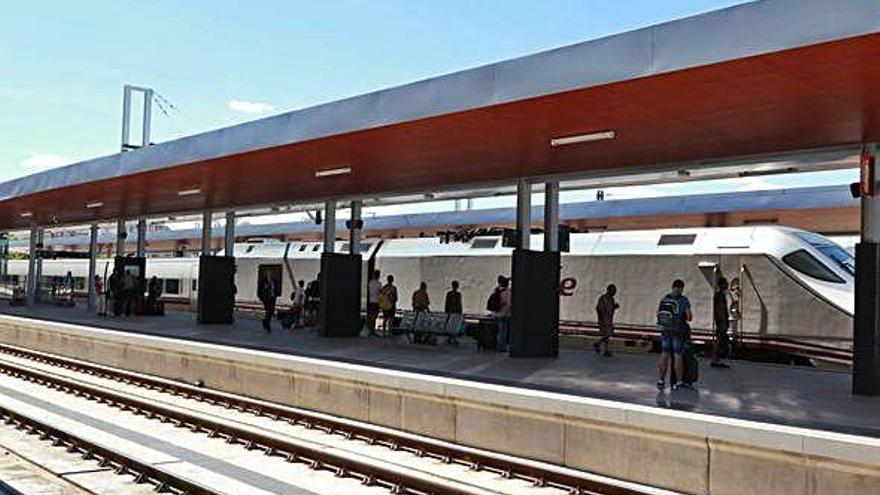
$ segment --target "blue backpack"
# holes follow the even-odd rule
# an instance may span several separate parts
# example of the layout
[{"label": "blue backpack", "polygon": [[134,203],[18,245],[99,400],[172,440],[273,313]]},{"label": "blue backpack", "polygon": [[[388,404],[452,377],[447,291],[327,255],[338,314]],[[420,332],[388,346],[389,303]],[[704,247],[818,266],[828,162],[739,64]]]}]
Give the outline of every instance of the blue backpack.
[{"label": "blue backpack", "polygon": [[675,334],[680,334],[682,330],[682,310],[680,302],[680,298],[672,294],[668,294],[660,301],[657,312],[657,325],[661,327],[664,332]]}]

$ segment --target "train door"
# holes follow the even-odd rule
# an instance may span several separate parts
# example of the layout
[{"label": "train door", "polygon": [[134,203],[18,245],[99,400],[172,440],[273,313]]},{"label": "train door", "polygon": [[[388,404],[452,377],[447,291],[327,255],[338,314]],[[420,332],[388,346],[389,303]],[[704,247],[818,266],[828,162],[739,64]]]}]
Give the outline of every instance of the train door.
[{"label": "train door", "polygon": [[258,264],[257,281],[257,287],[260,287],[260,283],[267,274],[272,279],[276,288],[276,292],[279,296],[282,294],[283,272],[283,268],[281,264]]}]

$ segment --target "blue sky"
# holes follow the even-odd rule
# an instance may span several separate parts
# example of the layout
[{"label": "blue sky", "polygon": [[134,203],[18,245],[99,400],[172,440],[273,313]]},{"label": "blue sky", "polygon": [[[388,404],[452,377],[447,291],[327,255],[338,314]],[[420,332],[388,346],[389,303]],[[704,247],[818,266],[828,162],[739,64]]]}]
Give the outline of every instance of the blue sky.
[{"label": "blue sky", "polygon": [[[118,151],[122,85],[127,83],[150,86],[176,107],[167,117],[157,109],[154,119],[154,141],[161,141],[479,65],[741,3],[737,1],[705,0],[652,0],[613,2],[594,0],[512,0],[308,1],[91,1],[7,2],[0,24],[0,181],[66,163]],[[844,175],[838,174],[824,181],[839,182]]]}]

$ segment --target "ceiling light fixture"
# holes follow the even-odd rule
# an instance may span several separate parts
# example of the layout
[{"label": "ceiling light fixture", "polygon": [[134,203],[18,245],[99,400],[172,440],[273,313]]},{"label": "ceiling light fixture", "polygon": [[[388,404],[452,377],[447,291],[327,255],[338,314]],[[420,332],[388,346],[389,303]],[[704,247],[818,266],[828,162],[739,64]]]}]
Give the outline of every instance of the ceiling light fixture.
[{"label": "ceiling light fixture", "polygon": [[196,187],[194,188],[193,188],[182,190],[178,192],[178,196],[182,197],[201,194],[201,189],[197,187]]},{"label": "ceiling light fixture", "polygon": [[319,170],[315,172],[315,177],[319,178],[324,177],[343,175],[351,174],[352,170],[348,165],[344,167],[340,167],[329,169]]},{"label": "ceiling light fixture", "polygon": [[101,208],[104,204],[103,202],[97,201],[95,202],[91,202],[86,204],[85,207],[88,209],[92,209]]},{"label": "ceiling light fixture", "polygon": [[609,130],[607,131],[603,131],[579,135],[555,138],[550,140],[550,145],[554,147],[580,143],[592,142],[597,141],[614,139],[616,135],[615,131]]}]

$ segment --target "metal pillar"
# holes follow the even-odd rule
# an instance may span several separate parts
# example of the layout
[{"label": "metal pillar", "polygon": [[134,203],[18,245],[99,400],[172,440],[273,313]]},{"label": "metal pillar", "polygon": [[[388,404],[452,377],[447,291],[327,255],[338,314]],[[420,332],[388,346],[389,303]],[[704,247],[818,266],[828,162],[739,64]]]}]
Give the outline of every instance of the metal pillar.
[{"label": "metal pillar", "polygon": [[531,201],[532,187],[531,183],[525,180],[518,180],[517,185],[516,229],[517,231],[517,247],[521,249],[530,249],[531,228]]},{"label": "metal pillar", "polygon": [[[852,391],[854,395],[880,396],[880,197],[876,194],[878,183],[874,165],[878,152],[878,146],[873,144],[866,147],[862,160],[861,239],[856,248],[855,305],[853,341],[853,362]],[[873,181],[874,195],[865,194],[865,187]]]},{"label": "metal pillar", "polygon": [[96,260],[97,258],[98,229],[98,223],[93,223],[90,228],[90,236],[88,282],[88,292],[87,307],[89,311],[94,311],[96,308],[97,297],[95,280],[97,272]]},{"label": "metal pillar", "polygon": [[44,239],[45,237],[45,230],[41,227],[37,229],[36,244],[37,251],[35,273],[35,284],[36,282],[35,298],[38,302],[40,299],[40,295],[39,290],[43,272],[43,260],[41,255],[39,255],[39,251],[45,249]]},{"label": "metal pillar", "polygon": [[36,262],[37,228],[32,226],[29,236],[29,250],[28,269],[26,293],[26,301],[28,305],[32,305],[35,301],[36,285]]},{"label": "metal pillar", "polygon": [[127,235],[126,227],[126,223],[124,218],[120,218],[117,220],[116,237],[116,250],[115,255],[118,257],[123,257],[125,254],[125,243]]},{"label": "metal pillar", "polygon": [[544,251],[549,252],[559,252],[559,185],[558,181],[554,181],[545,183],[544,225]]},{"label": "metal pillar", "polygon": [[336,202],[333,200],[329,200],[325,202],[324,221],[324,253],[335,253],[336,226]]},{"label": "metal pillar", "polygon": [[351,202],[350,209],[351,209],[350,224],[349,226],[350,234],[349,250],[350,254],[361,254],[362,236],[362,201],[356,200]]},{"label": "metal pillar", "polygon": [[211,254],[212,222],[212,214],[211,210],[204,210],[202,218],[201,252],[202,256],[210,256]]},{"label": "metal pillar", "polygon": [[146,253],[146,233],[147,225],[146,218],[139,218],[137,224],[137,238],[136,257],[145,257]]},{"label": "metal pillar", "polygon": [[[150,145],[152,102],[154,94],[153,90],[149,88],[138,87],[129,85],[125,85],[123,89],[123,115],[121,143],[121,150],[126,151]],[[131,94],[135,91],[141,92],[144,97],[141,144],[137,145],[129,143],[130,135],[131,105]]]},{"label": "metal pillar", "polygon": [[224,240],[224,248],[225,256],[234,256],[235,228],[236,215],[234,210],[230,210],[226,212]]}]

